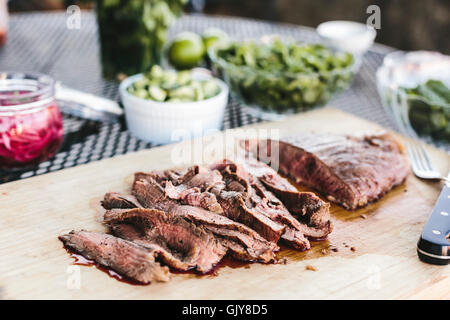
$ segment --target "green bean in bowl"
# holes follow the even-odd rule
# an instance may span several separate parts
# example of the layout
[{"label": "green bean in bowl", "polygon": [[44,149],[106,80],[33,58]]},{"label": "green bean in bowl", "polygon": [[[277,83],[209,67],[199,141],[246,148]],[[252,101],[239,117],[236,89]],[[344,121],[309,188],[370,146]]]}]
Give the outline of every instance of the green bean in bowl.
[{"label": "green bean in bowl", "polygon": [[229,90],[227,85],[221,80],[212,76],[206,69],[198,68],[187,71],[164,70],[157,66],[153,66],[147,74],[137,74],[124,79],[119,86],[120,97],[125,110],[125,116],[128,129],[132,135],[144,141],[159,144],[173,143],[182,140],[191,139],[219,131],[222,127],[225,110],[228,102]]},{"label": "green bean in bowl", "polygon": [[214,78],[202,79],[195,77],[194,73],[190,71],[163,70],[160,66],[156,65],[140,79],[130,85],[126,90],[131,94],[139,98],[161,102],[190,102],[206,100],[215,96],[220,93],[220,88],[217,82]]},{"label": "green bean in bowl", "polygon": [[350,53],[332,51],[319,44],[301,44],[291,41],[283,41],[279,39],[273,39],[267,42],[235,42],[225,47],[213,47],[208,52],[214,71],[223,77],[230,87],[233,95],[249,106],[257,107],[262,117],[280,114],[287,114],[305,111],[328,102],[332,94],[347,88],[358,68],[358,64]]}]

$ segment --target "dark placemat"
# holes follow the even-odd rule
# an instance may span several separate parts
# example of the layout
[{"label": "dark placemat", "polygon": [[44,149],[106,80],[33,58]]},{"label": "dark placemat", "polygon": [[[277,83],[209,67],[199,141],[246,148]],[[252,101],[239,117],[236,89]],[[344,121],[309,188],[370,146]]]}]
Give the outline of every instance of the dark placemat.
[{"label": "dark placemat", "polygon": [[[66,16],[63,12],[15,14],[11,16],[9,37],[7,45],[0,49],[0,70],[10,70],[26,72],[40,72],[49,74],[67,86],[118,101],[117,83],[102,79],[95,16],[92,12],[85,11],[81,12],[81,29],[68,29],[66,25]],[[155,146],[130,136],[123,123],[106,124],[64,115],[65,136],[63,146],[54,158],[34,168],[12,172],[0,171],[0,183],[29,177],[147,148]],[[382,107],[375,87],[375,71],[381,63],[384,55],[391,49],[375,44],[372,49],[365,55],[362,66],[349,90],[333,98],[329,104],[335,107],[378,123],[392,129],[393,125]],[[190,30],[200,32],[211,26],[222,28],[233,37],[242,39],[259,37],[266,34],[280,34],[304,41],[319,41],[314,29],[292,25],[273,23],[248,19],[224,17],[215,17],[200,15],[184,15],[171,29],[171,36],[183,30]],[[223,125],[224,129],[233,128],[261,121],[246,113],[236,101],[231,100],[227,108]]]}]

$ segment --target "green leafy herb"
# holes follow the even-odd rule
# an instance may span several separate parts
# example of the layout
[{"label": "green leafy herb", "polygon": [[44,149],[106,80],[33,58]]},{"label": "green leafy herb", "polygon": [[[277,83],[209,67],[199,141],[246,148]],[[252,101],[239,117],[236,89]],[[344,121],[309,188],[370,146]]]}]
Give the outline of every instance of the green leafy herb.
[{"label": "green leafy herb", "polygon": [[333,92],[347,88],[354,73],[351,67],[354,66],[354,60],[352,55],[347,53],[334,53],[321,45],[315,44],[307,44],[303,45],[293,42],[285,42],[275,39],[266,43],[247,42],[243,43],[234,42],[227,47],[214,48],[208,51],[214,67],[224,78],[229,84],[234,94],[249,104],[255,104],[266,110],[280,113],[287,112],[296,112],[309,109],[316,105],[326,103]]},{"label": "green leafy herb", "polygon": [[415,88],[402,88],[407,95],[409,108],[409,117],[411,124],[415,130],[422,134],[427,134],[432,136],[435,138],[450,141],[450,90],[445,84],[440,81],[434,80],[429,80],[425,83],[419,85]]}]

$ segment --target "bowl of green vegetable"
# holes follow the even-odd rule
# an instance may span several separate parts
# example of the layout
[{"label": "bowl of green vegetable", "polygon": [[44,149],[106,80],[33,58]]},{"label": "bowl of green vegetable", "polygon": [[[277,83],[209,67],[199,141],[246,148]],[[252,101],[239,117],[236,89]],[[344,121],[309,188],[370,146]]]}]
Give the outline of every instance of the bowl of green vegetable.
[{"label": "bowl of green vegetable", "polygon": [[385,108],[395,121],[401,121],[421,136],[428,136],[435,140],[450,142],[450,57],[436,52],[421,51],[413,52],[394,52],[386,56],[382,65],[377,71],[377,87]]},{"label": "bowl of green vegetable", "polygon": [[221,129],[224,111],[228,101],[228,86],[222,81],[208,74],[205,69],[180,71],[170,70],[165,70],[155,64],[149,72],[132,76],[121,82],[119,89],[121,99],[125,109],[126,121],[131,134],[145,141],[160,144],[164,144],[189,139],[203,135],[213,133]]},{"label": "bowl of green vegetable", "polygon": [[223,78],[230,88],[232,95],[243,103],[252,114],[264,119],[276,119],[291,114],[309,110],[327,103],[333,94],[348,88],[359,67],[359,62],[349,53],[332,51],[319,44],[300,44],[294,41],[281,40],[277,38],[270,38],[269,40],[259,41],[233,42],[226,46],[214,47],[207,51],[212,64],[213,70]]}]

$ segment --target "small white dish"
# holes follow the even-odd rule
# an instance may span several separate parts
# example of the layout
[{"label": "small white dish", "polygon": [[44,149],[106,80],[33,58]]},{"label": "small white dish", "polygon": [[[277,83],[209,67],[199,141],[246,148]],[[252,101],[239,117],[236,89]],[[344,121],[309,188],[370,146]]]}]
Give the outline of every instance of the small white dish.
[{"label": "small white dish", "polygon": [[372,45],[376,36],[376,32],[374,28],[362,23],[350,21],[336,20],[338,21],[330,21],[322,23],[315,29],[319,35],[327,44],[335,49],[351,53],[359,56],[364,54]]},{"label": "small white dish", "polygon": [[[142,73],[126,78],[120,85],[119,90],[120,96],[125,109],[126,122],[131,134],[144,141],[159,144],[166,144],[194,138],[205,135],[214,133],[221,129],[225,108],[227,104],[229,90],[227,85],[219,79],[215,78],[221,90],[217,95],[211,98],[204,100],[192,102],[160,102],[139,98],[129,93],[127,89],[131,84],[143,77]],[[211,76],[199,73],[194,76],[199,79],[204,79]]]}]

